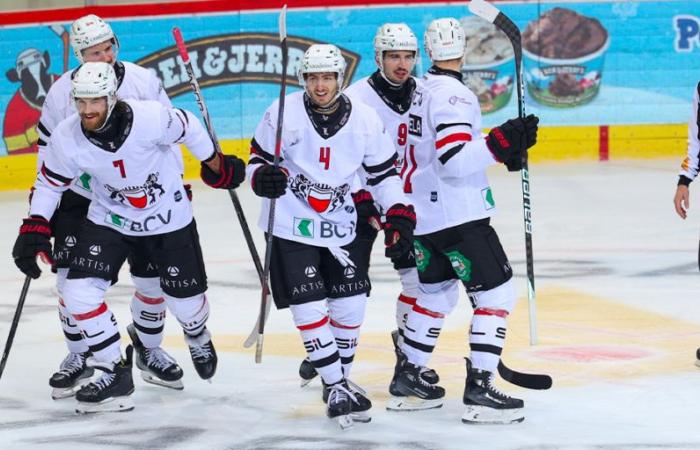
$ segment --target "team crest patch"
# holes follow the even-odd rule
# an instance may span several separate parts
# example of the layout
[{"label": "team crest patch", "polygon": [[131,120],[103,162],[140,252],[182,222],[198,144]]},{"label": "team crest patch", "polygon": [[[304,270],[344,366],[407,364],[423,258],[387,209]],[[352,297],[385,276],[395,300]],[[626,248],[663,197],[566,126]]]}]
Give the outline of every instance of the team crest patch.
[{"label": "team crest patch", "polygon": [[463,255],[458,251],[451,251],[445,253],[451,263],[453,269],[456,274],[460,280],[467,282],[471,280],[472,264],[470,260]]},{"label": "team crest patch", "polygon": [[129,186],[118,189],[106,184],[104,186],[110,193],[110,199],[118,202],[124,205],[139,209],[144,209],[153,205],[166,192],[158,181],[159,173],[152,173],[148,175],[146,182],[142,185],[136,186]]},{"label": "team crest patch", "polygon": [[312,209],[318,213],[333,212],[342,206],[345,202],[345,198],[350,188],[347,183],[336,187],[321,183],[314,183],[302,174],[298,174],[290,181],[290,189],[294,194],[299,199],[307,202]]},{"label": "team crest patch", "polygon": [[421,244],[418,240],[413,240],[415,260],[417,269],[420,272],[424,272],[427,268],[430,262],[431,255],[430,251]]}]

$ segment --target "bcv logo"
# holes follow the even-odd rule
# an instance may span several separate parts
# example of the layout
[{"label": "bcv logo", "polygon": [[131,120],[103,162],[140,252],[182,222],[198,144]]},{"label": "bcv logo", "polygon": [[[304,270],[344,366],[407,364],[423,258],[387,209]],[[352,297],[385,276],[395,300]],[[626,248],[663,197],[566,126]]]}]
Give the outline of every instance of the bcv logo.
[{"label": "bcv logo", "polygon": [[676,38],[674,42],[674,47],[677,52],[688,52],[692,51],[694,46],[700,47],[700,18],[689,15],[676,15],[673,19],[673,24],[676,34]]}]

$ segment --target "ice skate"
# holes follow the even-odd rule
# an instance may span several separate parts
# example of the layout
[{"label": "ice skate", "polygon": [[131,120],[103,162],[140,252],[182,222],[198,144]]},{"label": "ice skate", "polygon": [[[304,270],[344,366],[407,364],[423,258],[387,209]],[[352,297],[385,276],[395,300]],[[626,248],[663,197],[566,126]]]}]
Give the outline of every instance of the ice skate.
[{"label": "ice skate", "polygon": [[387,404],[387,409],[397,411],[411,411],[438,408],[442,406],[445,393],[444,388],[427,382],[421,376],[421,367],[417,366],[405,361],[395,378],[394,389],[401,395],[390,398]]},{"label": "ice skate", "polygon": [[49,385],[53,388],[51,398],[55,400],[71,397],[84,385],[88,383],[94,372],[94,368],[86,366],[86,359],[90,356],[90,352],[82,353],[69,353],[62,362],[58,371],[52,375],[49,381]]},{"label": "ice skate", "polygon": [[76,413],[116,412],[133,410],[134,406],[130,395],[135,391],[131,372],[133,347],[129,345],[126,349],[126,358],[117,363],[98,362],[92,357],[87,360],[87,365],[103,372],[99,378],[82,387],[75,395],[78,402]]},{"label": "ice skate", "polygon": [[[440,380],[439,376],[435,370],[430,368],[425,367],[421,367],[421,376],[427,383],[432,384],[437,384]],[[399,358],[398,353],[404,354],[403,353],[398,345],[399,333],[398,329],[391,332],[392,340],[397,358],[396,366],[398,366],[399,362]]]},{"label": "ice skate", "polygon": [[304,387],[308,385],[318,374],[318,373],[308,358],[305,358],[301,363],[299,367],[299,375],[301,379],[300,383],[300,387]]},{"label": "ice skate", "polygon": [[487,424],[505,424],[521,422],[525,419],[522,411],[524,404],[523,400],[510,397],[498,390],[493,384],[495,376],[490,372],[472,368],[470,360],[466,357],[467,375],[463,401],[467,407],[462,417],[462,422],[466,423]]},{"label": "ice skate", "polygon": [[146,348],[142,343],[137,334],[134,324],[127,325],[127,331],[132,341],[134,349],[136,353],[136,365],[141,371],[141,376],[143,380],[149,383],[178,390],[182,390],[184,387],[182,382],[183,372],[181,368],[173,358],[160,347],[152,348]]},{"label": "ice skate", "polygon": [[352,405],[354,394],[351,393],[345,381],[324,387],[324,393],[327,389],[327,416],[332,419],[336,420],[341,429],[345,430],[353,427],[354,422],[352,418]]},{"label": "ice skate", "polygon": [[[370,400],[366,395],[366,391],[352,381],[346,379],[346,386],[350,394],[351,406],[351,419],[355,422],[364,423],[368,423],[371,421],[371,417],[368,412],[372,408],[372,404]],[[323,393],[322,397],[325,404],[328,401],[330,390],[328,386],[323,383]]]},{"label": "ice skate", "polygon": [[216,371],[218,359],[209,331],[206,328],[196,337],[185,335],[185,339],[188,345],[193,363],[198,374],[202,379],[207,380],[213,377]]}]

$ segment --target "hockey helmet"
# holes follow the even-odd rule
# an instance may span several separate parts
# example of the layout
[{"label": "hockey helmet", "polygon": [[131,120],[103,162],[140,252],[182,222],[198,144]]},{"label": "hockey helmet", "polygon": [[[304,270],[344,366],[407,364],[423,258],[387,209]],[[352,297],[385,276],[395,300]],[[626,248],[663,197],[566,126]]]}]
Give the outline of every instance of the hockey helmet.
[{"label": "hockey helmet", "polygon": [[306,85],[304,75],[311,73],[337,73],[338,89],[336,98],[342,93],[346,63],[339,48],[331,44],[313,44],[307,49],[302,58],[298,74],[298,79],[301,86],[305,89]]},{"label": "hockey helmet", "polygon": [[442,61],[462,58],[466,47],[466,43],[464,30],[459,21],[453,18],[440,18],[432,21],[429,25],[424,35],[424,47],[431,61]]},{"label": "hockey helmet", "polygon": [[93,14],[89,14],[74,21],[71,26],[70,33],[70,42],[75,56],[80,63],[84,63],[82,51],[86,49],[103,42],[111,40],[115,46],[114,52],[117,53],[119,45],[118,39],[113,32],[110,26],[99,17]]},{"label": "hockey helmet", "polygon": [[377,32],[374,39],[375,61],[380,71],[385,78],[383,63],[383,53],[386,51],[413,51],[417,60],[418,56],[418,46],[416,37],[408,25],[404,23],[386,23],[378,28]]},{"label": "hockey helmet", "polygon": [[71,93],[74,101],[80,98],[97,98],[106,97],[108,106],[107,117],[109,117],[117,101],[116,93],[118,86],[117,78],[114,69],[110,64],[102,62],[87,62],[78,68],[72,80],[72,89]]}]

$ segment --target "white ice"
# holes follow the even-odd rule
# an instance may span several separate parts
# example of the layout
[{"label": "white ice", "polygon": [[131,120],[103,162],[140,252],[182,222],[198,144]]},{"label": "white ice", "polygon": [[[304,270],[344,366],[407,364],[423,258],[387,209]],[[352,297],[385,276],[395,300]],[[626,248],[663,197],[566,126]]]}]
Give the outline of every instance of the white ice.
[{"label": "white ice", "polygon": [[[700,369],[694,365],[696,348],[700,345],[700,289],[697,256],[700,193],[691,185],[691,216],[684,222],[675,215],[672,205],[678,160],[535,164],[531,169],[539,344],[529,346],[520,178],[497,166],[490,174],[499,212],[493,223],[515,268],[520,299],[511,319],[503,360],[516,370],[551,373],[555,385],[550,391],[528,391],[499,381],[500,388],[526,400],[524,423],[505,426],[478,426],[461,424],[464,356],[468,354],[466,335],[471,311],[465,296],[449,318],[431,363],[441,376],[448,395],[443,409],[414,413],[395,413],[384,410],[395,359],[388,334],[395,327],[394,304],[400,286],[378,243],[373,256],[373,289],[352,378],[367,390],[374,403],[372,422],[343,432],[325,416],[318,381],[301,390],[296,370],[304,352],[288,311],[274,310],[267,325],[263,364],[255,365],[252,351],[241,346],[256,319],[260,292],[254,269],[227,193],[195,185],[194,205],[209,276],[212,315],[209,323],[220,358],[218,371],[211,384],[196,377],[177,322],[168,316],[164,346],[185,369],[185,390],[178,392],[143,383],[135,369],[134,411],[81,417],[74,412],[75,399],[51,401],[48,379],[66,353],[57,317],[54,277],[48,272],[32,283],[7,366],[0,382],[0,448],[82,449],[87,448],[336,449],[521,449],[525,450],[576,449],[700,449]],[[0,315],[0,345],[4,345],[23,279],[9,257],[18,227],[27,209],[26,192],[0,193],[3,210]],[[117,317],[125,344],[132,288],[124,269],[119,283],[108,292],[107,301]],[[265,248],[256,225],[259,201],[246,186],[239,191],[260,252]]]}]

